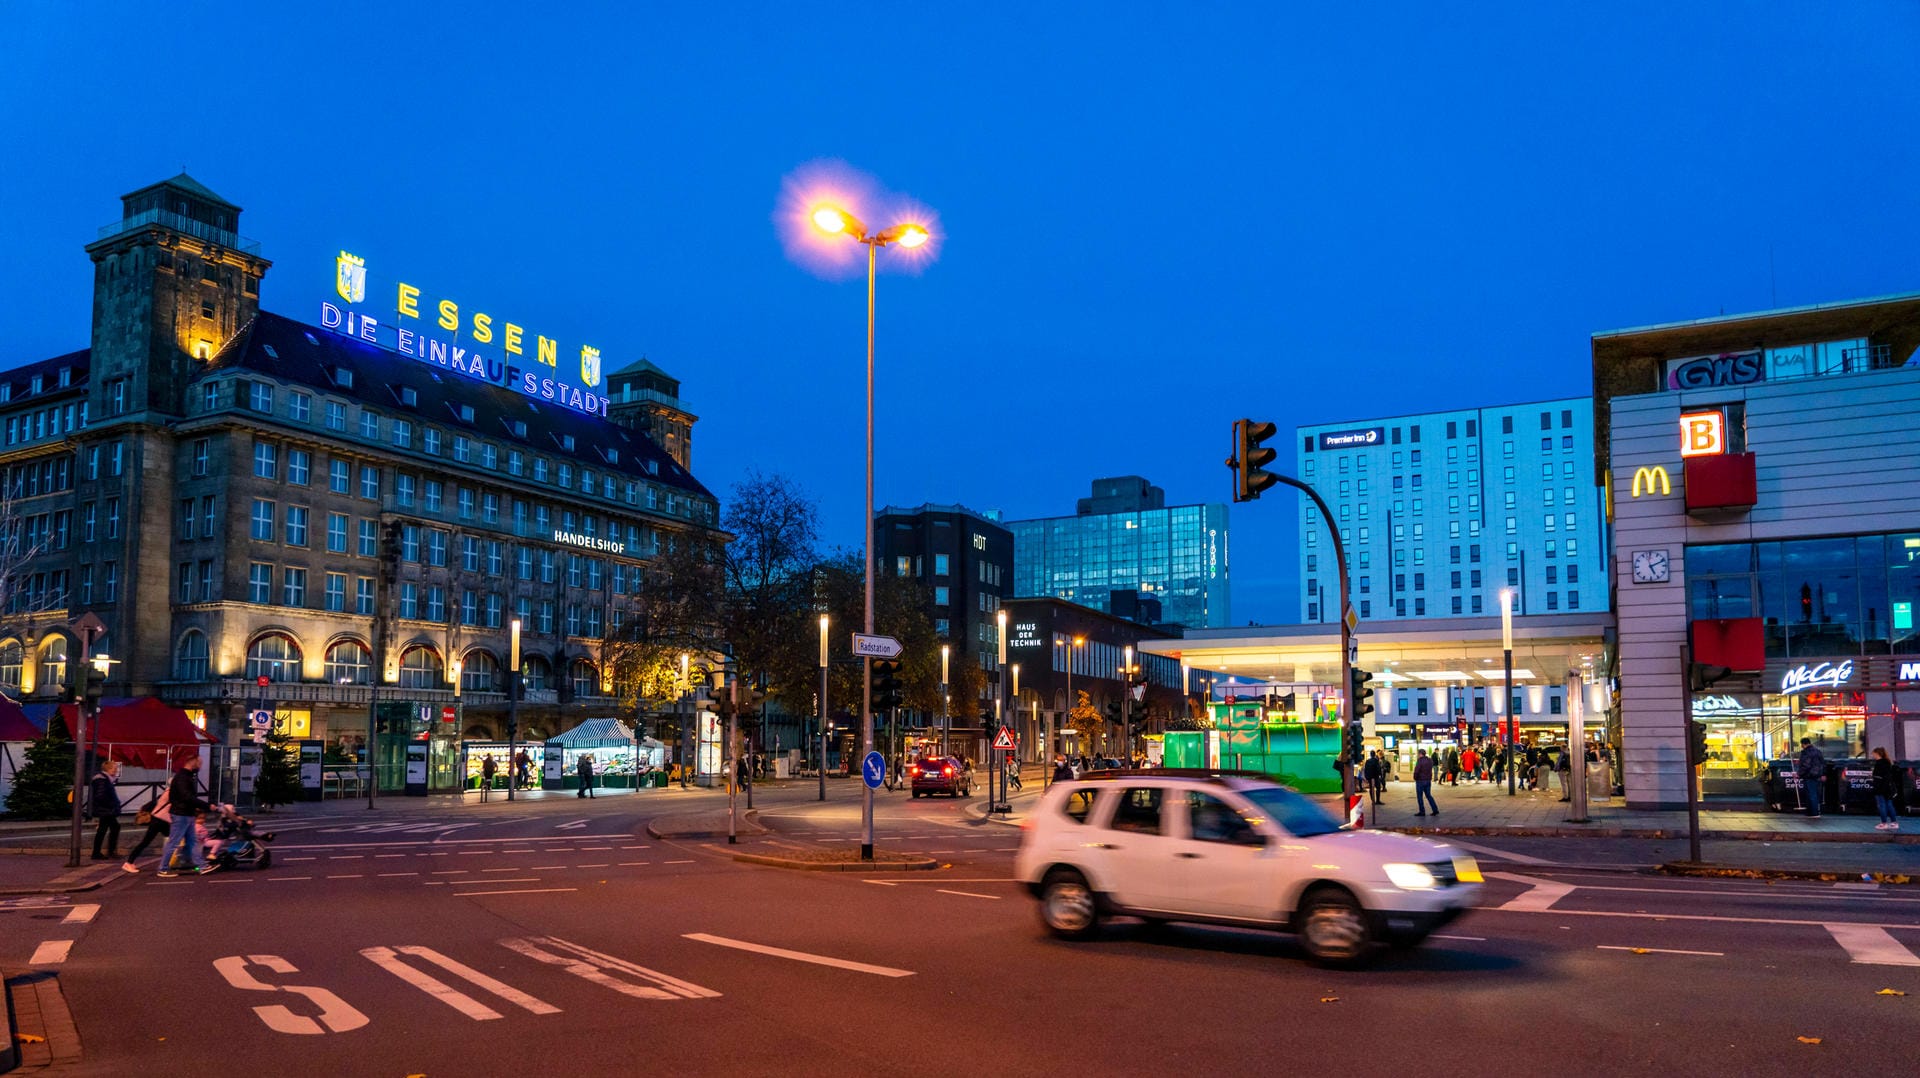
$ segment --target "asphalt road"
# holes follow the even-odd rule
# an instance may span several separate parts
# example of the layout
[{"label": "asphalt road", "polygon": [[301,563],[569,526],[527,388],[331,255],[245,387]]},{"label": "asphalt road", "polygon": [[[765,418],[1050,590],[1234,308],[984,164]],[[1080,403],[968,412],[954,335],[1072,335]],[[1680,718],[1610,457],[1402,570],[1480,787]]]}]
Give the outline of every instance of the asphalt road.
[{"label": "asphalt road", "polygon": [[[1655,878],[1475,841],[1492,875],[1481,907],[1420,948],[1352,973],[1316,969],[1288,937],[1193,927],[1118,926],[1095,943],[1058,943],[1040,932],[1031,900],[1008,877],[1019,830],[978,820],[969,803],[881,794],[881,846],[934,853],[942,870],[869,876],[797,872],[735,863],[709,842],[659,842],[643,826],[662,803],[636,797],[305,819],[282,825],[271,870],[165,880],[144,873],[68,903],[11,905],[0,912],[0,966],[56,969],[81,1033],[85,1074],[502,1075],[676,1071],[699,1074],[843,1073],[850,1068],[925,1074],[1162,1074],[1198,1069],[1223,1073],[1468,1074],[1519,1068],[1561,1074],[1698,1074],[1910,1073],[1920,1014],[1920,888]],[[769,843],[857,842],[858,805],[844,788],[819,805],[807,786],[758,793]]]}]

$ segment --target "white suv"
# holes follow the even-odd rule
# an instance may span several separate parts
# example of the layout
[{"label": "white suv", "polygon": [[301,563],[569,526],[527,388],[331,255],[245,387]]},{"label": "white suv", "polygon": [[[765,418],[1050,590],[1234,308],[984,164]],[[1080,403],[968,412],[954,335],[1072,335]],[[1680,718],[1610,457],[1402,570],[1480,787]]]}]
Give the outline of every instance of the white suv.
[{"label": "white suv", "polygon": [[1040,800],[1026,824],[1014,871],[1039,900],[1042,923],[1057,936],[1078,939],[1093,936],[1104,916],[1129,915],[1152,922],[1187,921],[1294,931],[1311,957],[1326,964],[1351,964],[1368,956],[1377,944],[1411,946],[1456,917],[1478,899],[1481,875],[1475,860],[1441,843],[1392,833],[1345,830],[1317,804],[1260,776],[1192,771],[1108,771],[1057,783]]}]

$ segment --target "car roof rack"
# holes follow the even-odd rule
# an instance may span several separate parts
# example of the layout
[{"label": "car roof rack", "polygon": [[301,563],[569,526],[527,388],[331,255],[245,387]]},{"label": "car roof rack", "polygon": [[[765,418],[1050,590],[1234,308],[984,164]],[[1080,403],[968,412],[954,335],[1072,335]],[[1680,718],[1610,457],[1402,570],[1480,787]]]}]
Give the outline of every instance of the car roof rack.
[{"label": "car roof rack", "polygon": [[1125,778],[1187,778],[1217,781],[1232,778],[1250,778],[1272,781],[1272,777],[1262,772],[1251,770],[1203,768],[1149,768],[1145,769],[1104,769],[1090,770],[1078,776],[1078,780],[1109,780]]}]

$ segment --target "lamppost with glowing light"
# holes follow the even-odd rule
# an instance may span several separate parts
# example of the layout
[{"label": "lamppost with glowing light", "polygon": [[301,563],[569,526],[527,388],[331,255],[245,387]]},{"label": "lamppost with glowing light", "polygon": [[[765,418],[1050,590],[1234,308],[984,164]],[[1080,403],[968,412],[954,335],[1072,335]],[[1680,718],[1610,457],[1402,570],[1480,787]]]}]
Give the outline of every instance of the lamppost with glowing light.
[{"label": "lamppost with glowing light", "polygon": [[819,618],[820,638],[819,665],[820,672],[819,707],[820,760],[818,771],[819,790],[818,800],[825,801],[825,779],[826,737],[825,732],[828,714],[829,615],[822,613]]},{"label": "lamppost with glowing light", "polygon": [[[1074,649],[1083,646],[1086,642],[1083,636],[1073,636],[1066,639],[1067,649],[1066,674],[1067,693],[1066,706],[1063,717],[1070,721],[1076,701],[1072,685],[1073,671]],[[1072,728],[1069,721],[1068,728]]]},{"label": "lamppost with glowing light", "polygon": [[[910,250],[926,243],[931,236],[925,227],[915,222],[901,222],[874,233],[850,213],[833,205],[818,205],[809,213],[812,224],[823,233],[846,236],[867,247],[867,347],[865,516],[863,522],[865,573],[864,633],[874,633],[873,487],[874,361],[875,282],[877,250],[893,244]],[[860,713],[862,756],[873,750],[873,723],[871,707],[871,658],[862,659],[863,685]],[[862,860],[873,859],[873,790],[869,787],[864,788]]]},{"label": "lamppost with glowing light", "polygon": [[941,681],[940,688],[942,700],[940,750],[940,754],[944,757],[948,752],[949,700],[949,664],[951,647],[947,644],[941,644]]},{"label": "lamppost with glowing light", "polygon": [[1519,756],[1516,743],[1517,737],[1517,725],[1513,702],[1512,619],[1512,609],[1514,593],[1513,588],[1503,588],[1498,592],[1501,606],[1505,698],[1503,702],[1507,718],[1507,765],[1510,797],[1517,796],[1517,767]]}]

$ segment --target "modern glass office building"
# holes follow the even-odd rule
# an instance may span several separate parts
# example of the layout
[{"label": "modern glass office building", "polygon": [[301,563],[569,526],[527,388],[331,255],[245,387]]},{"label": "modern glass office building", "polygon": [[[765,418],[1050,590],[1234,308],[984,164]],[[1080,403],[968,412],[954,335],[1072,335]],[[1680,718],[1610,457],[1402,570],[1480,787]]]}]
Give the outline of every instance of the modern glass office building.
[{"label": "modern glass office building", "polygon": [[1136,476],[1096,480],[1092,497],[1080,500],[1077,515],[1008,522],[1014,537],[1014,595],[1021,597],[1054,597],[1109,613],[1114,592],[1146,595],[1160,602],[1163,623],[1192,627],[1221,627],[1230,623],[1228,587],[1228,516],[1224,503],[1165,507],[1164,492]]},{"label": "modern glass office building", "polygon": [[[1531,614],[1605,610],[1608,598],[1602,497],[1593,474],[1592,400],[1575,398],[1298,427],[1298,476],[1315,487],[1335,515],[1349,562],[1351,599],[1362,621],[1497,614],[1501,587],[1516,589],[1516,613]],[[1326,526],[1313,506],[1303,498],[1300,513],[1300,612],[1304,623],[1338,620],[1338,569]]]}]

